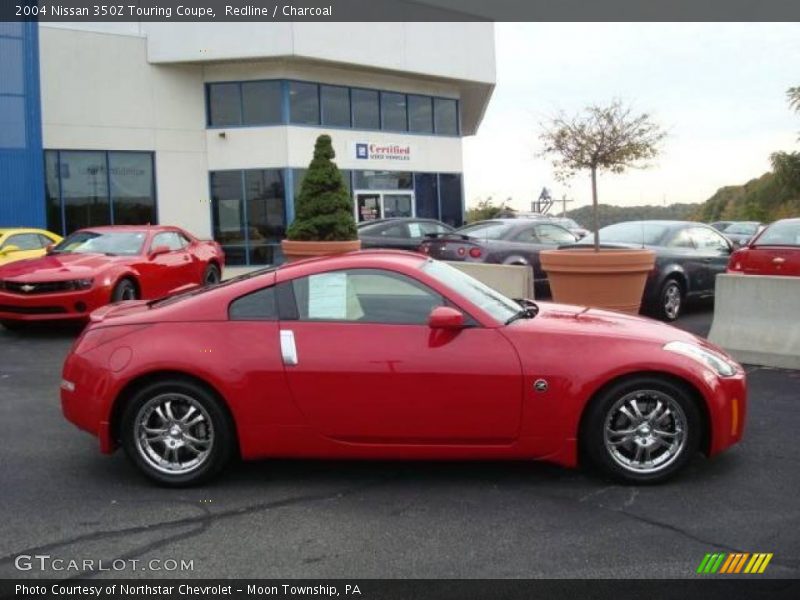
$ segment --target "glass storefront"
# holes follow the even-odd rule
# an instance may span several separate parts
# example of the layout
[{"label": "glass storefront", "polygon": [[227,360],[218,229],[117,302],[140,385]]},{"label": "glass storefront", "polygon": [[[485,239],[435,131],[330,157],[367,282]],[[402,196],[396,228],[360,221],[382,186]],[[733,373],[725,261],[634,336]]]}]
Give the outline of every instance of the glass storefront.
[{"label": "glass storefront", "polygon": [[47,207],[48,225],[49,230],[65,235],[85,227],[119,224],[144,224],[157,222],[153,154],[149,152],[97,151],[74,151],[46,150],[45,155],[45,191]]}]

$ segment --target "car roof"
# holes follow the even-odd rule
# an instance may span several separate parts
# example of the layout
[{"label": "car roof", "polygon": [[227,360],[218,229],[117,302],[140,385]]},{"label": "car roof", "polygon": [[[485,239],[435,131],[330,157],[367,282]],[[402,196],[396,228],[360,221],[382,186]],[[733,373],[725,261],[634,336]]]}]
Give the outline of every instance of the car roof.
[{"label": "car roof", "polygon": [[371,225],[397,222],[401,223],[410,222],[429,222],[446,225],[440,221],[431,218],[415,217],[392,217],[388,218],[385,218],[359,222],[356,226],[361,227]]},{"label": "car roof", "polygon": [[368,249],[335,255],[315,257],[284,264],[278,267],[278,271],[289,274],[297,270],[301,271],[316,272],[321,265],[325,270],[362,267],[366,259],[376,268],[398,266],[409,268],[415,268],[431,259],[419,253],[399,250],[381,249]]},{"label": "car roof", "polygon": [[605,226],[608,227],[624,224],[649,224],[662,225],[670,227],[699,226],[710,228],[708,224],[695,221],[667,220],[632,220],[630,221],[625,221]]},{"label": "car roof", "polygon": [[88,231],[101,233],[104,232],[113,232],[117,231],[124,232],[143,232],[150,231],[154,232],[171,231],[182,231],[179,227],[163,225],[104,225],[106,226],[88,227],[82,228],[76,231]]},{"label": "car roof", "polygon": [[15,228],[0,228],[0,235],[22,233],[52,233],[43,229],[37,228],[25,228],[19,227]]}]

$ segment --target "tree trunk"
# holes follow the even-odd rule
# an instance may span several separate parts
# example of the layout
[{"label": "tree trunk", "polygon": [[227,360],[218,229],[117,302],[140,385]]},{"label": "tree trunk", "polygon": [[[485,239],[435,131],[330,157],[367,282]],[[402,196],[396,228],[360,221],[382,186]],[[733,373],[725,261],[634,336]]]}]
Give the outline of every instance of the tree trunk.
[{"label": "tree trunk", "polygon": [[599,244],[599,214],[597,188],[597,173],[596,168],[592,168],[591,171],[592,196],[593,216],[594,240],[594,248],[595,252],[599,252],[600,249]]}]

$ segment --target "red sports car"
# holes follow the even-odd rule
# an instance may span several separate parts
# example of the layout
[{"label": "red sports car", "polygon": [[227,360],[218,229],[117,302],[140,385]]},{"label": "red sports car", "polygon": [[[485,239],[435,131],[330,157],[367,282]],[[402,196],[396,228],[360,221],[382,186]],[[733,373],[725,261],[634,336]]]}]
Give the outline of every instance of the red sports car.
[{"label": "red sports car", "polygon": [[25,321],[87,319],[92,310],[112,302],[139,299],[156,299],[184,289],[219,282],[224,262],[224,253],[217,243],[198,240],[182,229],[166,226],[110,226],[78,230],[50,249],[45,257],[19,261],[0,267],[0,322],[7,327],[13,327]]},{"label": "red sports car", "polygon": [[800,276],[800,218],[775,221],[754,238],[744,247],[736,251],[731,255],[727,269],[728,273],[737,273],[759,275]]},{"label": "red sports car", "polygon": [[540,459],[575,467],[581,458],[628,482],[662,481],[683,467],[698,450],[713,456],[741,439],[746,413],[745,373],[733,359],[704,340],[670,326],[641,317],[574,306],[511,300],[444,263],[402,251],[374,250],[288,264],[155,302],[126,302],[99,309],[65,361],[61,386],[62,409],[68,420],[98,437],[104,453],[121,444],[135,464],[149,477],[167,485],[190,485],[218,473],[232,456],[398,459]]}]

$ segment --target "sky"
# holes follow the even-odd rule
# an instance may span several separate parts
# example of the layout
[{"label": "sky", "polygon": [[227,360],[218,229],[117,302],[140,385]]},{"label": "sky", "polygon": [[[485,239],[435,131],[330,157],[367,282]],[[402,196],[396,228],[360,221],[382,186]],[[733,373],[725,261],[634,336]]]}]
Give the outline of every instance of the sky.
[{"label": "sky", "polygon": [[598,180],[599,202],[618,205],[667,204],[678,202],[702,202],[724,185],[742,184],[769,171],[769,155],[776,150],[800,150],[800,116],[790,110],[785,93],[789,87],[800,85],[800,24],[567,23],[497,23],[495,28],[497,84],[478,133],[464,140],[465,195],[467,207],[490,195],[497,203],[512,197],[512,207],[526,211],[546,186],[555,198],[569,197],[568,210],[592,203],[589,174],[579,174],[566,185],[557,181],[547,159],[539,158],[541,125],[561,110],[572,115],[591,103],[606,104],[617,98],[640,113],[647,112],[668,134],[659,157],[649,169],[630,171],[622,175],[604,174]]}]

